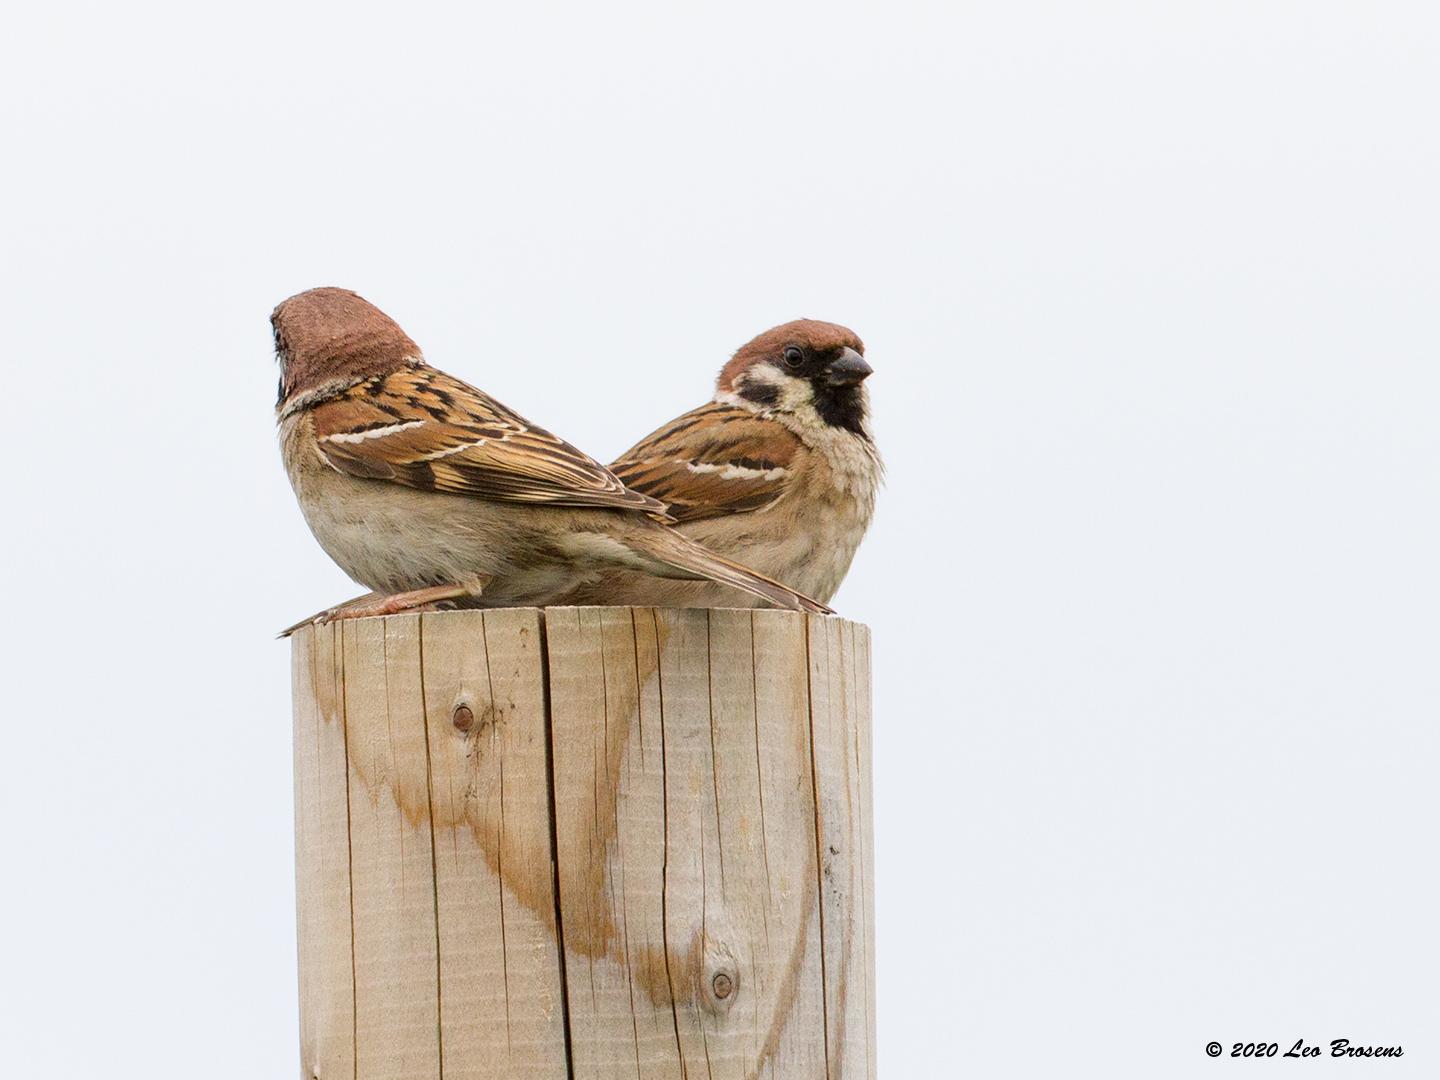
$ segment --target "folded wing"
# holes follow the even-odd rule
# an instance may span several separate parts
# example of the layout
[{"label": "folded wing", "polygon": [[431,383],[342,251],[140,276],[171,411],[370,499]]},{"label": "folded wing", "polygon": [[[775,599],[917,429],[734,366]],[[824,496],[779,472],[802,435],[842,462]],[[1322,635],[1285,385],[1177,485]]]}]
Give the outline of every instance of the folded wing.
[{"label": "folded wing", "polygon": [[639,511],[664,520],[665,505],[651,497],[628,488],[615,474],[567,442],[534,425],[479,390],[435,369],[421,366],[371,378],[310,410],[319,449],[332,467],[351,476],[389,481],[416,488],[496,500],[559,506],[612,508]]},{"label": "folded wing", "polygon": [[611,469],[627,487],[665,503],[674,519],[681,522],[754,511],[770,505],[786,494],[793,480],[795,459],[801,447],[798,439],[780,424],[736,406],[714,402],[683,415],[642,441],[612,464]]}]

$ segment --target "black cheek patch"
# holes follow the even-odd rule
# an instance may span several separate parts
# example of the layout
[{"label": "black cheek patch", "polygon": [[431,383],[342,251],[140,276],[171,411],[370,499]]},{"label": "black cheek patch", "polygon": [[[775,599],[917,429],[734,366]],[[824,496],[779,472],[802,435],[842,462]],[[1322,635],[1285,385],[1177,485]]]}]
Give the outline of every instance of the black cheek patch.
[{"label": "black cheek patch", "polygon": [[780,389],[773,385],[763,383],[746,381],[738,391],[739,396],[749,401],[765,406],[773,406],[778,403],[780,396]]}]

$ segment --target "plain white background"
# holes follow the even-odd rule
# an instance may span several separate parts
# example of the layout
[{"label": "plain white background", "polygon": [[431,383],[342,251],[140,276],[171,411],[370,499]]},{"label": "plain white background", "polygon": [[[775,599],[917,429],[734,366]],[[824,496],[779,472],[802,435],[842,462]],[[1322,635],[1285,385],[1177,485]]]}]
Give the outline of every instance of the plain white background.
[{"label": "plain white background", "polygon": [[[0,50],[7,465],[0,1057],[7,1077],[263,1078],[294,1075],[296,1051],[288,650],[274,630],[355,590],[308,536],[283,477],[272,433],[271,306],[319,283],[355,287],[400,320],[428,355],[604,459],[702,398],[727,354],[758,330],[802,314],[847,323],[866,339],[889,488],[837,607],[875,629],[880,1061],[886,1078],[1259,1075],[1434,1076],[1440,1067],[1437,549],[1440,22],[1430,4],[1281,3],[616,6],[35,4],[10,12]],[[1206,1041],[1403,1043],[1400,1061],[1281,1064],[1206,1059]]]}]

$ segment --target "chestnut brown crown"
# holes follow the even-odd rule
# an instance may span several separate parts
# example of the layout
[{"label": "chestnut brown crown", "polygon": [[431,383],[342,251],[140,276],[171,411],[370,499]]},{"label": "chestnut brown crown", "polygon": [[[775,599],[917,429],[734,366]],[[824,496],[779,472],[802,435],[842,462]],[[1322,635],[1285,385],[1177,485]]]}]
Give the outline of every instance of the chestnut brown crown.
[{"label": "chestnut brown crown", "polygon": [[758,364],[770,364],[783,371],[797,367],[794,363],[787,364],[787,349],[799,349],[806,368],[820,365],[848,349],[861,356],[864,352],[863,342],[852,330],[840,325],[812,319],[799,319],[775,327],[762,333],[740,348],[720,372],[716,388],[721,391],[734,391],[739,375]]},{"label": "chestnut brown crown", "polygon": [[271,316],[277,359],[281,368],[280,401],[328,383],[380,375],[423,363],[422,350],[391,318],[351,290],[323,286],[294,295],[277,306]]}]

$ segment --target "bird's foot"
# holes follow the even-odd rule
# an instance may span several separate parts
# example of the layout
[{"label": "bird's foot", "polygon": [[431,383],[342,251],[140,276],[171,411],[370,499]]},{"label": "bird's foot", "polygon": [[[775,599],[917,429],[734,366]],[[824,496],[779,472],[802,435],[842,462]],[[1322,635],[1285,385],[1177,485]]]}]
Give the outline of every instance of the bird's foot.
[{"label": "bird's foot", "polygon": [[390,594],[368,593],[311,616],[283,630],[278,636],[284,638],[309,625],[323,626],[336,621],[396,614],[438,610],[439,605],[448,601],[479,597],[492,578],[477,574],[457,583],[429,587]]}]

